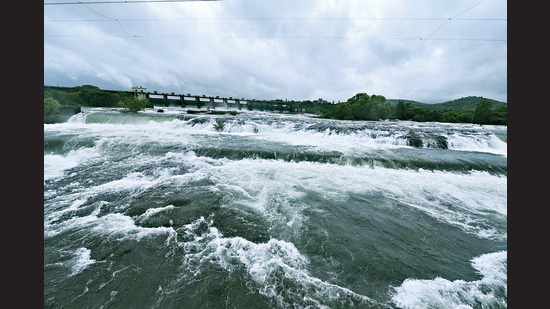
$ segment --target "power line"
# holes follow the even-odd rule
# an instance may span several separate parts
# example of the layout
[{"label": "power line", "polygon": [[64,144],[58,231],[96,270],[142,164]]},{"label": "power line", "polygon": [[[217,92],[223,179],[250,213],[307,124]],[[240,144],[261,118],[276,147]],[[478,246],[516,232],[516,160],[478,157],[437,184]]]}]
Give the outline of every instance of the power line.
[{"label": "power line", "polygon": [[469,18],[461,19],[455,18],[467,12],[485,0],[482,0],[465,10],[451,18],[397,17],[228,17],[206,18],[175,18],[171,19],[163,18],[129,19],[116,19],[99,13],[88,6],[87,4],[112,4],[116,3],[125,4],[129,3],[170,2],[214,1],[224,1],[222,0],[137,0],[115,1],[93,1],[85,2],[76,0],[78,2],[56,2],[44,3],[44,5],[53,5],[76,4],[83,5],[91,11],[98,15],[107,19],[90,19],[56,20],[44,21],[45,23],[54,22],[117,22],[122,30],[127,35],[52,35],[44,34],[45,37],[117,37],[170,38],[195,38],[214,37],[210,35],[134,35],[125,30],[120,22],[163,21],[225,21],[248,20],[351,20],[391,20],[434,21],[441,20],[445,21],[427,37],[385,38],[360,37],[338,36],[234,36],[224,36],[216,35],[215,37],[230,38],[289,39],[333,39],[386,40],[411,40],[466,41],[483,41],[506,42],[506,39],[480,39],[476,38],[450,39],[441,38],[437,39],[430,38],[443,27],[448,21],[505,21],[508,19],[492,18]]},{"label": "power line", "polygon": [[[434,35],[437,32],[449,21],[455,18],[448,18],[447,20],[436,29],[427,37],[428,39]],[[456,17],[461,15],[472,9],[474,7],[478,5],[485,0],[482,0],[477,3],[473,5],[467,9],[456,15],[454,16]]]},{"label": "power line", "polygon": [[406,37],[359,37],[337,36],[239,36],[233,35],[229,36],[215,35],[134,35],[130,34],[124,35],[81,35],[73,34],[75,35],[67,34],[44,34],[44,37],[106,37],[113,38],[122,37],[145,38],[188,38],[192,39],[211,38],[226,38],[265,39],[339,39],[362,40],[402,40],[431,41],[466,41],[507,42],[507,39],[495,39],[473,38],[438,38]]},{"label": "power line", "polygon": [[112,21],[116,21],[119,25],[122,31],[130,35],[132,35],[128,32],[127,32],[118,19],[112,18],[108,16],[101,14],[89,7],[88,5],[84,4],[83,4],[86,8],[98,15],[112,20]]},{"label": "power line", "polygon": [[92,4],[124,4],[147,3],[161,3],[159,2],[167,3],[171,2],[175,3],[180,2],[187,2],[210,1],[225,1],[223,0],[137,0],[115,1],[77,1],[75,2],[45,2],[44,5],[69,5]]},{"label": "power line", "polygon": [[[448,18],[430,18],[390,17],[230,17],[226,18],[222,17],[216,18],[155,18],[133,19],[117,19],[120,21],[164,21],[186,21],[184,20],[193,21],[226,21],[249,20],[397,20],[402,21],[406,20],[431,21],[446,21],[451,20]],[[464,18],[462,19],[452,19],[454,21],[507,21],[507,18]],[[46,22],[73,22],[82,21],[95,22],[104,21],[106,20],[88,19],[74,19],[70,20],[55,20],[43,21]]]}]

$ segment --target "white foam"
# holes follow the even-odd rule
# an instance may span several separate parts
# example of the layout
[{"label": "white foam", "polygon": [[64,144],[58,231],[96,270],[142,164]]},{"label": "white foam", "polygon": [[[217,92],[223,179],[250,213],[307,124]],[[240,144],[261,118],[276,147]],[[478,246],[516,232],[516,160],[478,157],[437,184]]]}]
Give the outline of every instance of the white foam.
[{"label": "white foam", "polygon": [[96,157],[99,155],[95,149],[87,148],[80,149],[71,151],[65,155],[44,155],[44,180],[48,180],[64,176],[65,172],[66,171],[88,160]]},{"label": "white foam", "polygon": [[87,230],[91,235],[114,236],[120,239],[130,239],[139,240],[144,237],[159,235],[170,235],[176,232],[170,227],[143,227],[137,226],[131,217],[118,213],[114,213],[98,217],[96,213],[87,216],[77,217],[73,217],[53,226],[47,223],[46,224],[44,236],[51,237],[70,230]]},{"label": "white foam", "polygon": [[139,240],[144,237],[156,235],[169,235],[175,232],[171,227],[156,227],[152,228],[136,226],[134,220],[130,217],[117,213],[115,214],[109,214],[98,218],[88,223],[91,223],[90,230],[98,234],[109,235],[116,235],[121,239],[130,239]]},{"label": "white foam", "polygon": [[136,222],[140,222],[147,219],[156,214],[163,212],[167,210],[173,209],[176,207],[173,205],[168,205],[164,207],[152,208],[147,209],[144,213],[136,218]]},{"label": "white foam", "polygon": [[302,215],[303,210],[311,206],[299,202],[305,190],[312,190],[321,194],[328,199],[345,203],[350,193],[359,194],[382,194],[390,199],[415,208],[439,220],[458,227],[469,233],[482,238],[506,239],[506,230],[494,230],[491,220],[496,217],[503,221],[507,218],[507,178],[476,171],[465,174],[437,171],[393,169],[326,164],[311,162],[289,162],[269,160],[244,160],[234,161],[219,159],[222,164],[205,166],[209,178],[226,194],[225,203],[235,206],[247,206],[273,221],[278,221],[280,225],[293,223],[297,229],[304,219]]},{"label": "white foam", "polygon": [[[468,282],[463,280],[450,281],[446,279],[438,277],[432,280],[406,279],[401,286],[394,288],[394,294],[391,300],[398,306],[405,309],[428,308],[477,308],[479,303],[484,304],[490,308],[507,308],[507,251],[501,251],[480,256],[472,260],[472,264],[479,272],[484,277],[480,280]],[[498,295],[502,293],[506,295]]]},{"label": "white foam", "polygon": [[[306,256],[302,255],[292,243],[271,238],[268,242],[256,244],[241,237],[224,237],[212,224],[212,220],[208,221],[202,217],[196,221],[186,226],[185,232],[187,241],[182,245],[186,254],[183,262],[184,268],[194,276],[199,275],[205,267],[209,268],[212,262],[230,272],[244,268],[250,277],[252,284],[248,286],[261,294],[271,298],[277,302],[280,307],[289,307],[297,300],[304,301],[303,295],[310,295],[307,301],[314,304],[314,308],[330,308],[322,304],[322,300],[337,299],[343,303],[374,303],[370,298],[355,293],[349,289],[332,284],[310,275],[307,269],[309,262]],[[292,281],[291,286],[286,287],[280,283],[282,276]],[[206,231],[200,227],[209,226]]]},{"label": "white foam", "polygon": [[472,265],[483,277],[484,282],[489,282],[493,284],[504,284],[504,287],[507,291],[507,251],[501,251],[487,254],[472,259]]},{"label": "white foam", "polygon": [[[344,203],[350,194],[383,194],[387,198],[418,209],[438,220],[451,224],[479,237],[493,239],[506,239],[506,230],[495,230],[489,220],[495,216],[504,222],[507,215],[507,177],[494,176],[486,172],[474,172],[463,174],[439,171],[392,169],[377,167],[325,164],[313,162],[287,162],[280,160],[264,160],[244,159],[236,161],[225,159],[214,159],[206,157],[198,157],[192,152],[185,153],[167,153],[161,160],[176,161],[189,167],[188,172],[184,175],[160,168],[153,174],[131,173],[122,178],[93,187],[86,188],[86,192],[80,192],[80,199],[106,192],[136,192],[143,191],[163,183],[184,183],[198,179],[207,178],[214,183],[211,189],[224,191],[224,207],[248,207],[267,219],[277,223],[273,226],[289,226],[288,233],[298,233],[304,219],[303,210],[312,206],[300,202],[306,191],[311,190],[321,194],[325,198]],[[150,159],[150,164],[158,164],[159,157],[136,157],[142,163]]]},{"label": "white foam", "polygon": [[448,145],[449,149],[465,151],[471,151],[492,153],[507,156],[507,143],[503,141],[493,134],[487,135],[480,135],[474,139],[472,136],[466,136],[457,134],[453,134],[448,137]]},{"label": "white foam", "polygon": [[73,276],[80,273],[84,270],[90,265],[94,264],[96,261],[93,259],[91,259],[91,250],[83,247],[82,248],[78,248],[74,253],[74,258],[68,262],[71,264],[71,271],[70,276]]}]

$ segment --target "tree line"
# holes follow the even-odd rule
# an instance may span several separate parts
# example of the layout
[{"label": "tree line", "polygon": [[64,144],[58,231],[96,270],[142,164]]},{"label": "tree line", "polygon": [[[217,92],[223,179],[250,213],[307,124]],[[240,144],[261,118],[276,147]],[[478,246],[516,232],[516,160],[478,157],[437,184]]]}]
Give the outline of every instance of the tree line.
[{"label": "tree line", "polygon": [[97,86],[89,85],[72,87],[64,87],[44,86],[44,123],[52,123],[65,121],[71,116],[80,111],[81,107],[113,107],[121,108],[126,112],[138,112],[147,107],[153,107],[147,99],[142,100],[138,100],[133,92],[125,91],[114,91],[100,90]]},{"label": "tree line", "polygon": [[[386,100],[385,96],[375,95],[369,95],[366,93],[359,93],[349,99],[345,103],[329,106],[325,106],[321,111],[320,116],[324,118],[354,120],[384,120],[389,119],[410,120],[420,122],[472,123],[479,124],[507,125],[507,104],[503,103],[494,106],[495,101],[483,98],[477,98],[477,102],[473,108],[462,107],[458,104],[427,104],[399,101],[394,104]],[[467,102],[468,98],[463,101]]]},{"label": "tree line", "polygon": [[102,90],[95,86],[89,85],[82,85],[84,86],[68,87],[62,87],[44,86],[44,90],[45,112],[52,109],[52,108],[64,106],[83,107],[120,107],[121,102],[127,101],[135,97],[134,93],[127,91],[112,91]]},{"label": "tree line", "polygon": [[[273,100],[272,102],[284,103],[285,109],[280,112],[301,113],[311,113],[321,118],[345,120],[410,120],[420,122],[438,122],[507,125],[507,104],[480,97],[471,97],[459,99],[452,102],[433,104],[427,104],[403,100],[397,101],[393,100],[389,101],[382,95],[372,95],[362,92],[350,97],[346,102],[332,103],[320,99],[315,101],[307,100],[303,101]],[[62,87],[44,86],[44,114],[45,120],[60,114],[63,109],[85,107],[117,107],[126,112],[138,112],[154,105],[147,99],[137,99],[136,95],[129,91],[122,91],[102,90],[95,86],[88,85],[73,87]]]}]

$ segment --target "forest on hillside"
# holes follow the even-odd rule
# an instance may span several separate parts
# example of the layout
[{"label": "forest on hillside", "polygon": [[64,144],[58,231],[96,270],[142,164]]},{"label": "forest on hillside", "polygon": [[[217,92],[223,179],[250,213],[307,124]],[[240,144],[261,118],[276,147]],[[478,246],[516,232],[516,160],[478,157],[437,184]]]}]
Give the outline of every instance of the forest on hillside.
[{"label": "forest on hillside", "polygon": [[[472,96],[442,103],[429,104],[407,100],[388,100],[382,95],[369,95],[365,93],[357,93],[345,102],[331,103],[321,99],[316,100],[293,101],[280,99],[269,101],[285,107],[273,112],[300,113],[310,113],[322,118],[346,120],[410,120],[420,122],[438,122],[507,125],[507,104],[505,103],[485,98]],[[48,123],[61,121],[80,111],[80,107],[121,107],[130,112],[138,112],[147,107],[154,107],[147,99],[139,101],[133,92],[127,91],[102,90],[92,85],[87,85],[72,87],[57,87],[44,85],[44,122]]]}]

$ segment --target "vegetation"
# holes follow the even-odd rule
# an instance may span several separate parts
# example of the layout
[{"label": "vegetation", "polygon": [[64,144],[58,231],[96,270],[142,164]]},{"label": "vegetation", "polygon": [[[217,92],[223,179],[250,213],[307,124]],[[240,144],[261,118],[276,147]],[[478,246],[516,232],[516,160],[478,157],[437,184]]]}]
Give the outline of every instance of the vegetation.
[{"label": "vegetation", "polygon": [[88,85],[73,87],[64,87],[44,86],[44,123],[53,123],[65,121],[73,115],[81,111],[81,107],[123,107],[123,111],[130,112],[138,112],[143,109],[142,105],[151,106],[147,100],[140,102],[133,102],[133,99],[136,99],[134,93],[127,91],[120,91],[102,90],[95,86]]},{"label": "vegetation", "polygon": [[94,107],[116,107],[118,103],[123,99],[134,95],[133,93],[126,91],[114,91],[102,90],[95,86],[89,85],[82,85],[84,86],[70,87],[62,87],[44,86],[44,98],[52,98],[58,101],[63,106]]},{"label": "vegetation", "polygon": [[61,104],[56,100],[51,97],[45,97],[44,100],[44,115],[50,115],[56,112],[61,106]]},{"label": "vegetation", "polygon": [[[375,95],[370,96],[365,93],[359,93],[346,102],[335,105],[326,106],[321,110],[320,117],[334,119],[357,120],[382,120],[389,119],[410,120],[420,122],[424,122],[431,121],[436,122],[459,123],[492,124],[507,125],[507,105],[504,103],[478,97],[473,97],[463,98],[459,100],[437,104],[428,104],[411,101],[387,101],[383,96]],[[492,107],[495,101],[499,105],[496,107]]]},{"label": "vegetation", "polygon": [[123,111],[133,113],[137,113],[142,110],[143,110],[150,105],[148,99],[139,99],[136,97],[126,97],[119,102],[118,105],[119,106],[123,108]]},{"label": "vegetation", "polygon": [[[350,120],[372,120],[370,121],[393,119],[426,122],[469,123],[507,125],[507,104],[505,103],[481,97],[472,96],[441,103],[429,104],[408,100],[388,100],[382,95],[370,95],[362,92],[355,95],[345,102],[331,103],[321,99],[316,100],[292,101],[279,99],[262,101],[253,100],[249,107],[266,111],[293,113],[310,113],[322,118]],[[124,112],[131,112],[136,113],[147,107],[152,107],[155,102],[159,104],[170,104],[162,99],[139,99],[130,91],[124,91],[102,90],[95,86],[89,85],[74,87],[64,87],[44,86],[44,119],[53,115],[58,115],[63,110],[70,112],[74,111],[81,107],[122,107]],[[181,106],[185,108],[185,103],[180,101]],[[193,106],[200,109],[202,106]]]},{"label": "vegetation", "polygon": [[387,102],[385,97],[378,95],[369,95],[365,93],[359,93],[350,98],[345,103],[323,107],[320,112],[320,117],[325,118],[351,120],[371,120],[388,119],[392,109],[390,102]]},{"label": "vegetation", "polygon": [[213,126],[216,131],[223,131],[225,127],[225,123],[223,121],[217,120],[215,124]]}]

